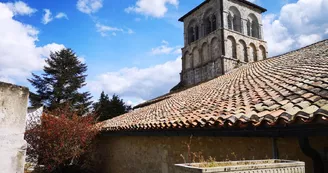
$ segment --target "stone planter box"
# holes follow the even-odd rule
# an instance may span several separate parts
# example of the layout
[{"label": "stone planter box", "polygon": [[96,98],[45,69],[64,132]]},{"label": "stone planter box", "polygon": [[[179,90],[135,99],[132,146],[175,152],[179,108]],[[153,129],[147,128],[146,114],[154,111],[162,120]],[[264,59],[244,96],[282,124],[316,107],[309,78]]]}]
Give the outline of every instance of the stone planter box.
[{"label": "stone planter box", "polygon": [[[305,173],[305,163],[297,161],[279,160],[252,160],[250,161],[242,161],[220,162],[210,163],[204,164],[200,163],[184,164],[175,164],[175,173],[219,173],[223,172],[242,173]],[[206,165],[211,165],[210,167],[206,167]]]}]

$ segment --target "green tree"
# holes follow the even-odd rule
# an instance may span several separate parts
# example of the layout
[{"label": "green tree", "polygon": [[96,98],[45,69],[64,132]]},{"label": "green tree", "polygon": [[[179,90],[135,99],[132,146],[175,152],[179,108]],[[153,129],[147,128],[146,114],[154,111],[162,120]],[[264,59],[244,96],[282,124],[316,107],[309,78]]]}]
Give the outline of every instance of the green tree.
[{"label": "green tree", "polygon": [[131,106],[127,105],[119,96],[114,94],[110,100],[109,97],[109,96],[103,92],[102,92],[100,96],[99,101],[93,104],[93,108],[95,112],[95,113],[98,117],[98,121],[104,121],[110,119],[128,112],[132,109]]},{"label": "green tree", "polygon": [[71,49],[61,49],[63,50],[53,53],[51,53],[49,58],[46,60],[46,64],[43,69],[44,73],[40,76],[33,73],[33,78],[27,80],[36,88],[36,93],[32,94],[30,98],[32,106],[45,105],[49,110],[53,110],[63,105],[68,104],[72,105],[72,109],[76,111],[80,111],[80,114],[87,112],[92,102],[90,101],[91,97],[89,92],[80,92],[79,89],[86,85],[85,80],[87,75],[84,73],[88,70],[86,64],[82,63]]}]

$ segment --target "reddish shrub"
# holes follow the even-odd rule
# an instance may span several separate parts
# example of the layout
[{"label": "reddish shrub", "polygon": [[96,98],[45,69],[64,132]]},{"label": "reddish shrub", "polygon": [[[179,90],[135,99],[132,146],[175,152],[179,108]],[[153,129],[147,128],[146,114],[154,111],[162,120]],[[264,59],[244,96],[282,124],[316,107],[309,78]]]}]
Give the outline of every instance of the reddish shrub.
[{"label": "reddish shrub", "polygon": [[44,165],[46,170],[49,172],[53,171],[59,168],[71,165],[78,161],[79,157],[88,151],[91,147],[92,142],[98,132],[98,130],[95,125],[95,121],[93,116],[80,117],[69,109],[65,108],[63,109],[59,109],[55,111],[44,113],[41,118],[41,123],[33,122],[27,126],[30,128],[25,132],[25,137],[28,144],[27,154],[30,160],[36,161],[40,165]]}]

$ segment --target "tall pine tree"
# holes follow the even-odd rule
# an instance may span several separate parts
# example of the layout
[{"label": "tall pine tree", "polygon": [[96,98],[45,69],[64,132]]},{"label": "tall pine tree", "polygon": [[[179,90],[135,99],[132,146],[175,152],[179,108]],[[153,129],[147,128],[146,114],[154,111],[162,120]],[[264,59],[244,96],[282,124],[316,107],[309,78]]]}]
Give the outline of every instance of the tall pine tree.
[{"label": "tall pine tree", "polygon": [[132,109],[131,106],[127,105],[123,100],[119,98],[119,96],[114,94],[110,100],[108,96],[108,95],[103,92],[102,92],[100,96],[99,101],[93,104],[93,108],[94,110],[96,115],[98,115],[98,121],[104,121],[110,119],[128,112]]},{"label": "tall pine tree", "polygon": [[90,101],[91,97],[89,92],[80,92],[79,89],[86,85],[85,80],[87,75],[85,73],[87,70],[87,65],[78,60],[78,59],[74,52],[70,49],[61,49],[63,50],[53,53],[51,53],[49,58],[46,60],[46,64],[44,68],[44,72],[41,76],[34,74],[32,79],[27,80],[37,89],[36,93],[32,94],[30,98],[32,106],[42,105],[46,106],[50,110],[55,109],[65,104],[70,104],[74,110],[78,111],[82,114],[88,111],[89,107],[92,102]]}]

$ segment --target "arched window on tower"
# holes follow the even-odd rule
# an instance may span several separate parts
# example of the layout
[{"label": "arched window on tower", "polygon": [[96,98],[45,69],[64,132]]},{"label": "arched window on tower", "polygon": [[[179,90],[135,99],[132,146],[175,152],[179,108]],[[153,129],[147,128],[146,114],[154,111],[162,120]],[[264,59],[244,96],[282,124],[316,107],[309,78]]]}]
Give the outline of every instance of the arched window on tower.
[{"label": "arched window on tower", "polygon": [[247,20],[247,35],[250,36],[251,36],[251,24],[250,20]]},{"label": "arched window on tower", "polygon": [[242,57],[242,61],[247,62],[249,61],[248,58],[247,46],[244,40],[239,40],[240,49],[240,53]]},{"label": "arched window on tower", "polygon": [[231,16],[228,16],[228,26],[229,24],[229,19],[230,21],[231,28],[230,26],[229,29],[239,32],[242,32],[241,26],[242,28],[241,21],[241,16],[240,12],[236,7],[232,6],[229,9],[229,15]]},{"label": "arched window on tower", "polygon": [[188,26],[188,33],[187,38],[188,36],[188,42],[189,44],[199,39],[199,27],[196,22],[195,20],[192,20]]},{"label": "arched window on tower", "polygon": [[231,13],[229,13],[228,16],[228,29],[234,30],[233,29],[233,18]]},{"label": "arched window on tower", "polygon": [[259,25],[257,21],[253,21],[252,24],[252,36],[256,38],[259,38]]},{"label": "arched window on tower", "polygon": [[259,48],[261,53],[261,59],[263,60],[267,58],[266,51],[265,47],[261,45]]},{"label": "arched window on tower", "polygon": [[205,36],[209,34],[217,29],[217,20],[215,15],[213,14],[209,15],[209,16],[205,18],[204,25],[205,33],[204,31]]},{"label": "arched window on tower", "polygon": [[195,29],[195,40],[198,40],[199,38],[199,28],[196,24]]},{"label": "arched window on tower", "polygon": [[217,24],[216,21],[217,23],[216,16],[215,15],[212,15],[212,32],[216,30],[217,28]]},{"label": "arched window on tower", "polygon": [[258,61],[257,51],[256,47],[252,42],[250,45],[251,53],[252,57],[251,62],[255,62]]},{"label": "arched window on tower", "polygon": [[195,41],[195,37],[194,36],[195,34],[194,27],[189,27],[188,30],[188,42],[189,44]]},{"label": "arched window on tower", "polygon": [[250,29],[250,31],[248,35],[256,38],[260,38],[260,28],[259,23],[257,18],[254,14],[250,14],[248,17],[248,21],[251,22],[246,24],[250,26],[248,26]]},{"label": "arched window on tower", "polygon": [[205,36],[209,34],[211,31],[211,25],[210,18],[206,18],[204,22],[205,28],[204,27],[205,31],[204,32]]},{"label": "arched window on tower", "polygon": [[228,36],[227,39],[227,56],[231,58],[237,59],[237,47],[235,39],[233,36]]}]

